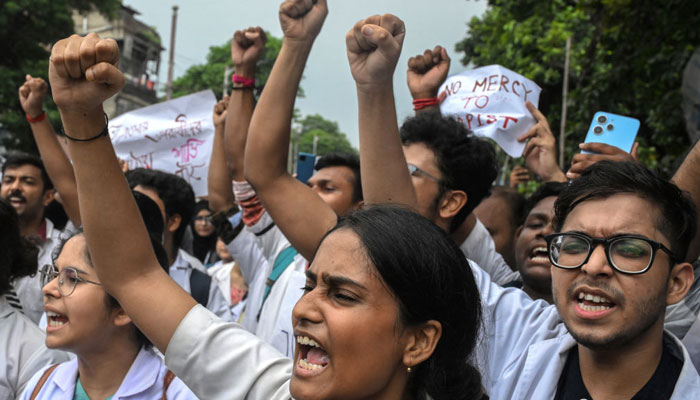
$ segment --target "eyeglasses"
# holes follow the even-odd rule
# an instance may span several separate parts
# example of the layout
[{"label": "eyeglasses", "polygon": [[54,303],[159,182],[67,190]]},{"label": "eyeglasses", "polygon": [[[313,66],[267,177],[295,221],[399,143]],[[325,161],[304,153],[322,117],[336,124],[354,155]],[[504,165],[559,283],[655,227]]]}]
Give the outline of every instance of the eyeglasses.
[{"label": "eyeglasses", "polygon": [[101,283],[88,280],[80,277],[77,269],[71,267],[65,268],[59,272],[57,271],[55,266],[51,264],[46,264],[41,268],[40,272],[42,276],[41,283],[43,287],[58,277],[58,288],[59,292],[62,296],[67,297],[73,293],[78,282],[89,283],[101,286],[103,285]]},{"label": "eyeglasses", "polygon": [[409,173],[411,176],[422,175],[436,182],[440,183],[441,181],[440,179],[434,176],[422,169],[413,164],[409,163],[407,163],[407,168],[408,166]]},{"label": "eyeglasses", "polygon": [[654,261],[657,250],[661,249],[669,255],[672,261],[678,260],[669,248],[660,243],[642,236],[634,235],[621,235],[606,239],[602,238],[594,238],[581,233],[570,232],[551,234],[544,237],[547,243],[548,252],[551,263],[558,268],[567,269],[576,269],[587,263],[594,249],[599,245],[603,244],[608,262],[616,271],[626,274],[641,274],[649,270]]},{"label": "eyeglasses", "polygon": [[203,216],[196,216],[192,219],[195,221],[200,221],[207,224],[211,224],[212,223],[210,219],[211,217],[212,216],[207,216],[201,215]]}]

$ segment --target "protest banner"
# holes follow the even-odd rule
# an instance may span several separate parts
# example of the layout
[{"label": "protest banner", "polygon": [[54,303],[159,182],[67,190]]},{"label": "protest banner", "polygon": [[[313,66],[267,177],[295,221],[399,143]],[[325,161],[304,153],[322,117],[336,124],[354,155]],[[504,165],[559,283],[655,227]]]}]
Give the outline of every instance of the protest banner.
[{"label": "protest banner", "polygon": [[513,157],[521,157],[526,143],[518,143],[517,138],[528,131],[537,122],[524,105],[527,99],[534,105],[538,105],[541,88],[532,81],[499,65],[490,65],[454,75],[448,78],[438,91],[442,99],[441,110],[443,115],[454,117],[475,134],[493,139],[506,153]]},{"label": "protest banner", "polygon": [[195,195],[202,196],[207,194],[207,180],[214,130],[212,115],[216,99],[211,89],[128,112],[112,120],[109,125],[110,137],[114,146],[117,156],[128,164],[129,169],[142,168],[162,170],[182,177],[192,185]]}]

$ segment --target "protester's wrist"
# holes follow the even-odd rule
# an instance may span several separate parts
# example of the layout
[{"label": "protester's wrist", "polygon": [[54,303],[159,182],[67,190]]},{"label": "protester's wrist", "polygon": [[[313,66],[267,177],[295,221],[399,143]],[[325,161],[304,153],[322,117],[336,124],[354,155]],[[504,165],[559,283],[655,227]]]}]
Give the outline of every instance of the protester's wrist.
[{"label": "protester's wrist", "polygon": [[550,173],[540,175],[541,180],[545,182],[565,182],[569,181],[565,174],[561,169],[557,168],[556,169],[556,170]]},{"label": "protester's wrist", "polygon": [[255,79],[256,68],[254,63],[251,67],[251,65],[243,64],[239,64],[241,65],[234,65],[234,74],[247,78]]},{"label": "protester's wrist", "polygon": [[81,139],[85,139],[93,137],[105,127],[105,114],[101,104],[98,108],[87,110],[71,110],[59,109],[61,119],[65,132],[74,138]]},{"label": "protester's wrist", "polygon": [[393,83],[392,79],[387,81],[365,82],[356,82],[357,93],[370,94],[384,93],[388,91],[393,92]]},{"label": "protester's wrist", "polygon": [[287,47],[296,52],[310,52],[314,42],[315,38],[307,39],[293,39],[285,37],[284,36],[282,46]]},{"label": "protester's wrist", "polygon": [[435,91],[431,91],[411,92],[412,98],[413,100],[424,99],[433,98],[437,97],[437,88]]}]

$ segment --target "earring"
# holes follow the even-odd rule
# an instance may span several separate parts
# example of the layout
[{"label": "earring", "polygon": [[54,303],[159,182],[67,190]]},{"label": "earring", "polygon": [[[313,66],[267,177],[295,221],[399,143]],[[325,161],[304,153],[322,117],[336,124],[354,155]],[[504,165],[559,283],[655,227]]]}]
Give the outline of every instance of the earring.
[{"label": "earring", "polygon": [[411,371],[411,367],[407,367],[407,373],[409,373],[410,375]]}]

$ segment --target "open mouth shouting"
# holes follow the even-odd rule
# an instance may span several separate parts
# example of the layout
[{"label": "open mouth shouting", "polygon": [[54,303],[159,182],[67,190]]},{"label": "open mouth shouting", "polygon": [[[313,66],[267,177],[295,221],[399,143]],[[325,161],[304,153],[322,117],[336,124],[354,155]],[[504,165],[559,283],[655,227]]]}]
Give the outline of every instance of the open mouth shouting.
[{"label": "open mouth shouting", "polygon": [[47,332],[49,332],[57,330],[64,326],[68,322],[68,318],[64,315],[51,311],[46,310],[47,322]]},{"label": "open mouth shouting", "polygon": [[530,254],[530,258],[531,262],[538,264],[549,264],[550,262],[548,255],[547,248],[544,246],[537,246],[531,250]]},{"label": "open mouth shouting", "polygon": [[576,312],[579,317],[587,319],[594,319],[601,318],[609,314],[616,308],[616,304],[603,294],[582,289],[575,295],[576,303]]},{"label": "open mouth shouting", "polygon": [[297,364],[295,370],[295,374],[302,376],[314,376],[320,374],[328,364],[330,359],[326,352],[315,340],[310,338],[307,336],[296,336],[296,340],[299,348],[299,354]]}]

